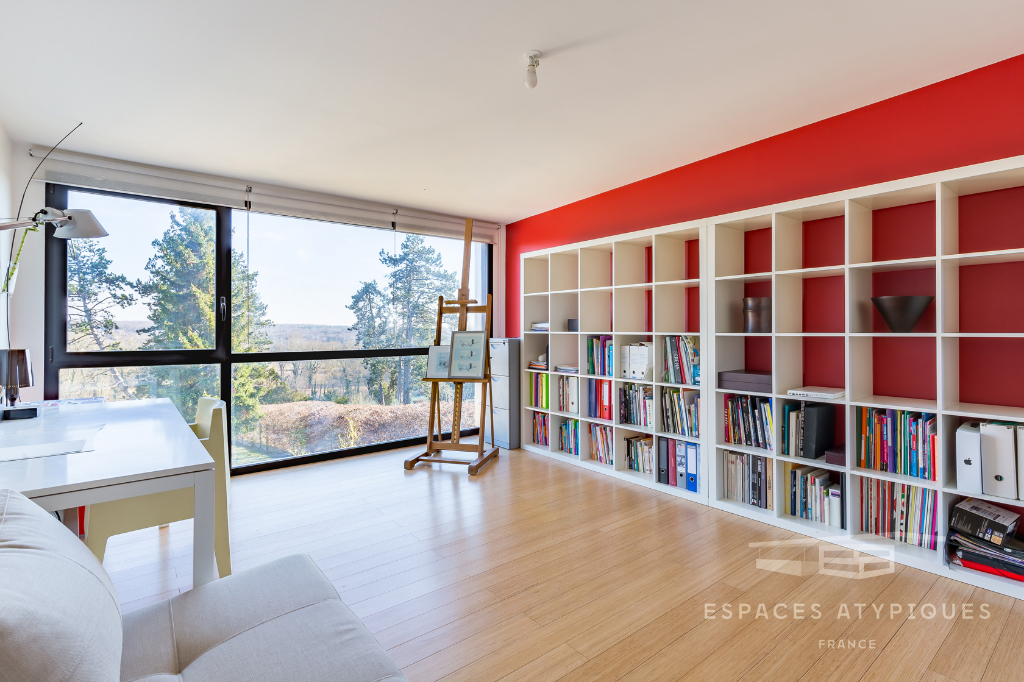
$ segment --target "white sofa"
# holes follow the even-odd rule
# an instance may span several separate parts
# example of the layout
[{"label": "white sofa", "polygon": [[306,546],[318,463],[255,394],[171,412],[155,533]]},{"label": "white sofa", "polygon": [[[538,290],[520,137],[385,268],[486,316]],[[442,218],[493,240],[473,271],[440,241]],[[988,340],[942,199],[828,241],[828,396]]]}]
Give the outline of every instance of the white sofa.
[{"label": "white sofa", "polygon": [[307,555],[294,555],[219,580],[122,616],[114,587],[98,560],[79,539],[49,514],[17,492],[0,489],[0,679],[22,682],[292,682],[408,682],[370,633],[340,599],[335,589]]}]

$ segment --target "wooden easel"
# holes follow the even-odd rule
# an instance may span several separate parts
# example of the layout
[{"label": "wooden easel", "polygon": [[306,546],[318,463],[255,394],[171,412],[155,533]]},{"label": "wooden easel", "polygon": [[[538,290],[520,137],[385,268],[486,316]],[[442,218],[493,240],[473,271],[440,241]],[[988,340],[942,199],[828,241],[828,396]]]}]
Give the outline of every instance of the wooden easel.
[{"label": "wooden easel", "polygon": [[[431,385],[427,448],[425,452],[405,460],[404,468],[411,471],[418,462],[432,462],[468,465],[469,475],[475,475],[490,459],[498,457],[498,449],[494,443],[493,395],[490,396],[492,405],[490,414],[491,434],[491,446],[486,453],[484,449],[488,410],[488,392],[492,393],[490,380],[489,335],[491,326],[492,298],[488,293],[486,306],[469,299],[469,276],[472,240],[472,219],[467,219],[465,225],[464,253],[461,284],[456,300],[444,300],[443,296],[438,297],[438,310],[434,346],[441,345],[442,322],[444,314],[458,314],[458,331],[465,331],[469,313],[481,313],[485,314],[484,375],[482,379],[425,378]],[[482,409],[480,433],[477,444],[463,444],[459,442],[463,394],[463,386],[467,383],[480,383],[482,392]],[[451,441],[446,443],[442,439],[440,385],[441,381],[454,383],[454,393]],[[441,456],[442,451],[471,452],[476,453],[476,459],[468,460]],[[437,437],[435,441],[435,425]]]}]

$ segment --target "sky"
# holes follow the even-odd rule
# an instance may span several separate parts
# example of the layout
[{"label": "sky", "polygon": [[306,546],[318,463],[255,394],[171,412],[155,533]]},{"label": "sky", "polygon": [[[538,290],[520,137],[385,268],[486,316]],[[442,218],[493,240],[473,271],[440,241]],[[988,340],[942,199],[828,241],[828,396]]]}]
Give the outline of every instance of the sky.
[{"label": "sky", "polygon": [[[361,282],[376,278],[381,286],[387,269],[379,261],[380,250],[395,253],[404,235],[386,230],[252,213],[248,217],[248,242],[252,250],[250,267],[259,273],[257,285],[260,296],[267,305],[267,316],[277,324],[349,325],[356,320],[347,307]],[[172,205],[72,191],[68,193],[68,208],[90,208],[111,236],[102,240],[113,272],[124,274],[131,281],[146,277],[145,264],[154,252],[152,244],[169,227]],[[462,240],[427,237],[428,243],[440,252],[445,268],[458,274],[461,270]],[[247,212],[235,210],[233,214],[233,250],[246,253]],[[115,311],[115,319],[121,321],[147,320],[148,308],[139,302],[132,306]],[[474,257],[474,274],[479,259]]]}]

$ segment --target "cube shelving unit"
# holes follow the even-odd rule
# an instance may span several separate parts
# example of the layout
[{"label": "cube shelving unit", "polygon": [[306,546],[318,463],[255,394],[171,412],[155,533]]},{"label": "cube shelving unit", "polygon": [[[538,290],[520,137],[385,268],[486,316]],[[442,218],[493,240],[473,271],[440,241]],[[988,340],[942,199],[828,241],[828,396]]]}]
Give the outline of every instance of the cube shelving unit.
[{"label": "cube shelving unit", "polygon": [[[525,369],[524,378],[528,383],[531,375],[547,374],[550,394],[547,411],[530,405],[528,391],[524,391],[524,449],[548,455],[618,478],[700,502],[707,503],[707,456],[702,448],[709,423],[705,416],[700,428],[701,439],[670,433],[661,422],[660,403],[662,389],[677,388],[700,396],[704,415],[711,392],[700,386],[667,383],[660,374],[665,336],[689,335],[700,337],[707,323],[702,276],[705,221],[701,220],[635,233],[618,238],[591,241],[527,254],[522,261],[524,361],[534,359],[548,350],[548,371]],[[640,435],[700,443],[700,490],[696,493],[657,482],[657,475],[629,470],[625,462],[625,438]],[[655,374],[652,381],[624,380],[617,376],[587,375],[588,338],[601,335],[612,336],[617,362],[619,345],[647,341],[653,343]],[[654,423],[648,426],[619,423],[618,388],[629,383],[652,387],[655,401]],[[611,420],[588,416],[588,387],[590,378],[611,381],[613,405]],[[590,424],[613,430],[613,463],[609,465],[590,459]],[[557,410],[557,380],[564,376],[578,382],[579,414]],[[559,449],[557,428],[568,419],[580,420],[580,455],[572,455]],[[532,413],[551,414],[548,446],[534,442]],[[554,372],[555,365],[575,364],[580,367],[580,375]],[[530,332],[532,322],[549,321],[550,332]],[[568,332],[568,318],[579,318],[579,332]],[[701,355],[705,346],[701,337]]]},{"label": "cube shelving unit", "polygon": [[[613,468],[574,458],[577,464],[769,524],[1021,599],[1024,587],[1018,582],[949,565],[942,548],[952,507],[968,495],[956,488],[955,432],[964,420],[991,419],[1024,423],[1024,308],[1018,297],[1024,289],[1024,156],[617,236],[523,255],[523,329],[532,321],[576,309],[582,323],[574,346],[555,340],[563,333],[552,318],[552,332],[524,350],[524,364],[550,343],[557,362],[564,362],[574,347],[583,363],[588,334],[612,334],[616,344],[682,332],[700,334],[702,419],[700,444],[701,488],[697,495],[656,483],[656,477],[622,470],[618,458],[621,440],[638,432],[662,436],[660,420],[652,429],[601,421],[615,429],[616,459]],[[837,443],[846,444],[847,464],[838,466],[724,442],[724,395],[740,393],[718,388],[718,372],[739,369],[770,371],[772,391],[755,395],[771,398],[775,425],[774,443],[781,444],[781,415],[790,389],[812,384],[846,389],[845,398],[835,402]],[[856,408],[874,407],[936,414],[938,449],[934,482],[858,467]],[[927,549],[873,535],[860,528],[860,483],[863,479],[910,483],[938,495],[937,550]],[[846,530],[784,514],[785,462],[833,470],[846,479]],[[727,451],[767,456],[774,473],[774,510],[764,510],[724,498],[723,459]],[[891,333],[869,299],[885,295],[930,295],[936,297],[912,332]],[[772,296],[772,332],[759,334],[743,333],[742,299],[747,296]],[[974,495],[1024,514],[1024,500]],[[556,433],[551,448],[526,448],[559,458]],[[653,251],[653,274],[642,267],[646,247]],[[648,323],[642,305],[647,295],[654,300]],[[654,381],[656,411],[662,383]]]}]

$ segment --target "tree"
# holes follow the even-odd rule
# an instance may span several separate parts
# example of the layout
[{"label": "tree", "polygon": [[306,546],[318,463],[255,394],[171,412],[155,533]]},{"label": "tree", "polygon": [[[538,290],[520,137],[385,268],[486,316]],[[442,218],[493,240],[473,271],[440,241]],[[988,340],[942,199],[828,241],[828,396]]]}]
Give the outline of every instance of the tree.
[{"label": "tree", "polygon": [[[215,298],[216,249],[214,214],[208,210],[180,207],[170,213],[170,227],[152,244],[156,252],[145,265],[149,278],[134,285],[149,309],[150,326],[139,331],[149,335],[144,348],[159,349],[197,349],[213,347],[217,312]],[[270,341],[266,331],[273,323],[265,317],[266,309],[255,288],[258,273],[249,271],[245,259],[239,254],[232,254],[232,347],[237,352],[256,352],[269,349]],[[235,430],[249,430],[258,421],[260,398],[273,388],[278,375],[266,364],[243,364],[233,368],[232,423]],[[185,414],[193,412],[200,396],[219,393],[219,372],[215,365],[153,368],[154,386],[175,390],[179,409]]]},{"label": "tree", "polygon": [[[113,311],[118,308],[124,309],[136,302],[131,290],[132,284],[125,276],[110,272],[110,261],[107,257],[105,248],[99,245],[94,239],[67,240],[68,256],[68,345],[77,350],[122,350],[120,343],[112,338],[113,332],[119,328],[114,320]],[[112,367],[109,371],[119,392],[126,398],[131,399],[135,397],[119,369]]]},{"label": "tree", "polygon": [[[434,248],[427,245],[424,237],[410,234],[403,239],[400,252],[393,256],[382,250],[379,257],[382,263],[391,269],[387,276],[387,285],[395,324],[394,345],[401,347],[421,347],[432,343],[436,321],[438,295],[453,298],[457,290],[458,284],[456,273],[445,270],[441,256]],[[413,369],[415,365],[418,374],[425,373],[425,359],[421,356],[398,357],[402,404],[411,403]]]}]

